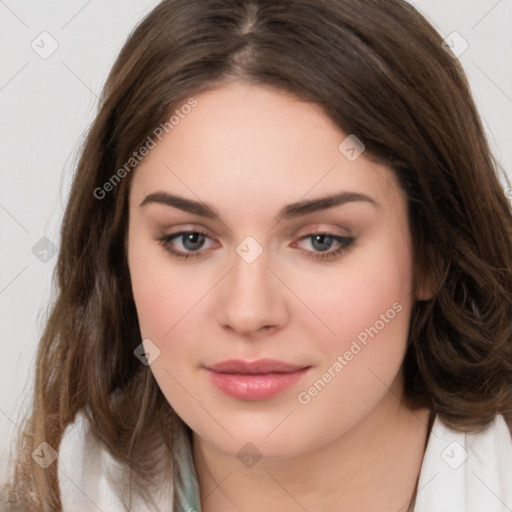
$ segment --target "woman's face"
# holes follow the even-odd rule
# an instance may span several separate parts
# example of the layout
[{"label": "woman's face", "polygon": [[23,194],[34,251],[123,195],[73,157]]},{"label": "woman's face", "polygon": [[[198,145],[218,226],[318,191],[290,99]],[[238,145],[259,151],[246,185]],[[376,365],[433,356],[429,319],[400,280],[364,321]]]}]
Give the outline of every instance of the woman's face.
[{"label": "woman's face", "polygon": [[[405,352],[412,305],[416,298],[412,283],[412,258],[406,203],[393,172],[368,160],[351,137],[337,129],[319,108],[268,88],[236,83],[195,96],[196,107],[182,110],[179,120],[136,168],[131,186],[127,251],[133,291],[142,336],[152,372],[170,405],[198,436],[218,449],[234,455],[249,442],[268,457],[289,457],[325,444],[339,437],[378,409],[398,407],[401,393],[401,365]],[[246,376],[212,372],[206,368],[230,359],[249,361],[272,359],[307,369],[286,375]],[[314,203],[328,196],[340,196],[338,201]]]}]

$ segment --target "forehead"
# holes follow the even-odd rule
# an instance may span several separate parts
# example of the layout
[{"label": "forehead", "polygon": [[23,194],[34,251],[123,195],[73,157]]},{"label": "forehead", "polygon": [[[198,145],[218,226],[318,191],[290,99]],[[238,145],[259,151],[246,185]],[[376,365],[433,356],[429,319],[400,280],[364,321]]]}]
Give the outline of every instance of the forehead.
[{"label": "forehead", "polygon": [[247,209],[252,205],[262,207],[263,203],[280,205],[307,196],[313,197],[343,190],[372,194],[385,201],[387,195],[400,194],[399,187],[391,170],[372,162],[362,154],[354,161],[349,160],[339,149],[348,136],[335,126],[317,105],[304,102],[288,94],[271,88],[240,83],[234,83],[194,96],[198,104],[180,119],[157,143],[136,169],[131,188],[132,200],[140,202],[146,195],[158,189],[176,192],[216,205],[219,210],[229,206]]}]

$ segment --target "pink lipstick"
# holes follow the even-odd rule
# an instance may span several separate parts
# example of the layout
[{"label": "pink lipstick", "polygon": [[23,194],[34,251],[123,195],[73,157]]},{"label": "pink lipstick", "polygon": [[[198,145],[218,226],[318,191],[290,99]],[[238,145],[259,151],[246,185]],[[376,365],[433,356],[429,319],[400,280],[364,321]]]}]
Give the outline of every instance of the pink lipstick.
[{"label": "pink lipstick", "polygon": [[264,400],[277,395],[287,389],[300,380],[312,366],[294,365],[280,361],[268,359],[263,359],[251,362],[239,360],[229,360],[206,367],[213,384],[220,390],[231,397],[244,400]]}]

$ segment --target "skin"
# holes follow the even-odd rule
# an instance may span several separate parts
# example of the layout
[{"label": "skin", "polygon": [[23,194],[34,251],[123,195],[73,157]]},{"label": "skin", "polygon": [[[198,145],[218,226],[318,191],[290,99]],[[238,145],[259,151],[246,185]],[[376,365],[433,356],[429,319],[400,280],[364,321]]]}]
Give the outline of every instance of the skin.
[{"label": "skin", "polygon": [[[153,148],[136,170],[131,184],[127,248],[132,287],[143,339],[149,339],[161,351],[150,367],[168,402],[193,432],[193,453],[204,512],[310,510],[407,511],[420,469],[427,435],[428,409],[412,411],[403,404],[401,366],[405,352],[411,309],[415,300],[427,298],[424,290],[414,288],[411,243],[406,203],[392,170],[369,161],[364,154],[350,162],[337,148],[346,137],[317,107],[270,88],[234,82],[195,96],[198,105]],[[271,358],[312,367],[298,383],[271,399],[250,401],[228,397],[212,384],[204,367],[231,358],[250,360]],[[309,389],[350,347],[358,334],[371,326],[397,302],[402,308],[307,404],[298,402],[298,394]],[[342,190],[368,195],[377,205],[359,200],[297,218],[276,220],[277,212],[288,203],[321,197]],[[186,230],[202,229],[208,233],[198,259],[178,259],[154,238]],[[159,190],[206,203],[219,213],[221,220],[212,220],[163,204],[140,205],[148,194]],[[335,241],[318,246],[306,235],[323,230],[355,241],[335,258],[323,260],[314,259],[326,246],[329,252],[340,247]],[[249,235],[261,246],[262,253],[250,264],[235,249]],[[252,468],[241,462],[236,453],[250,441],[263,456]],[[183,252],[195,252],[179,237],[170,245]]]}]

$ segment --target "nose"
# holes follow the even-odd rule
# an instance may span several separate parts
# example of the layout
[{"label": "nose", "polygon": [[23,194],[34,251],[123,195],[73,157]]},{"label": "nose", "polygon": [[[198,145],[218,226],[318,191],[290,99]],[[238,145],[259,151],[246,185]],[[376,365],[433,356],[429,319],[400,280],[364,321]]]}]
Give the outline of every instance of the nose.
[{"label": "nose", "polygon": [[286,288],[269,267],[265,251],[253,262],[249,263],[235,253],[233,267],[221,284],[218,297],[217,321],[225,329],[231,330],[243,337],[252,337],[264,332],[269,333],[282,328],[288,320],[289,314],[287,303]]}]

